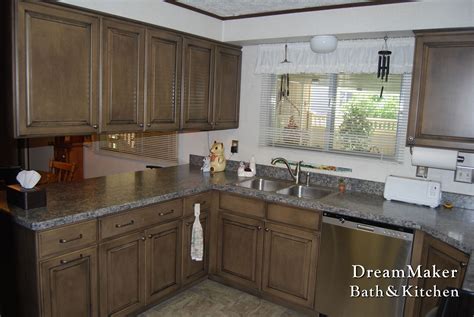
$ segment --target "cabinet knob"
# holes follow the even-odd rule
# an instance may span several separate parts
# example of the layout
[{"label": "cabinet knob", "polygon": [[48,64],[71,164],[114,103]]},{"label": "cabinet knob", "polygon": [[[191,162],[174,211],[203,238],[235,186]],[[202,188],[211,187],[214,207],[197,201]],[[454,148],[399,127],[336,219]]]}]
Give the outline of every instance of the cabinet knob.
[{"label": "cabinet knob", "polygon": [[460,264],[461,268],[464,268],[468,266],[469,265],[465,262],[461,262]]},{"label": "cabinet knob", "polygon": [[411,144],[414,144],[415,138],[413,136],[409,136],[408,138],[408,142]]},{"label": "cabinet knob", "polygon": [[140,128],[144,127],[144,124],[143,123],[139,123],[139,127],[142,127]]},{"label": "cabinet knob", "polygon": [[268,232],[271,230],[269,228],[265,228],[265,231]]},{"label": "cabinet knob", "polygon": [[151,234],[149,234],[148,237],[150,239],[154,236]]},{"label": "cabinet knob", "polygon": [[95,123],[92,127],[95,129],[98,129],[98,125],[96,124]]},{"label": "cabinet knob", "polygon": [[257,230],[261,230],[263,228],[261,226],[257,226]]},{"label": "cabinet knob", "polygon": [[151,123],[147,123],[147,127],[151,127],[152,126]]},{"label": "cabinet knob", "polygon": [[140,240],[145,241],[146,239],[146,237],[144,236],[140,238],[142,239]]}]

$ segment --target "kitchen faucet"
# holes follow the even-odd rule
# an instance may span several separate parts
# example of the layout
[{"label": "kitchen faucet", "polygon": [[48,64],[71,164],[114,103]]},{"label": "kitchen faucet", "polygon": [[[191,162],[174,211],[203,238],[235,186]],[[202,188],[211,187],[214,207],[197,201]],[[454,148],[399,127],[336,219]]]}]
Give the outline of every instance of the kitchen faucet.
[{"label": "kitchen faucet", "polygon": [[299,161],[296,165],[295,171],[293,172],[290,166],[288,161],[286,159],[279,157],[277,158],[272,159],[271,164],[274,165],[278,162],[284,163],[286,166],[291,176],[297,185],[298,183],[299,185],[300,173],[301,169],[301,165],[303,162],[304,161]]}]

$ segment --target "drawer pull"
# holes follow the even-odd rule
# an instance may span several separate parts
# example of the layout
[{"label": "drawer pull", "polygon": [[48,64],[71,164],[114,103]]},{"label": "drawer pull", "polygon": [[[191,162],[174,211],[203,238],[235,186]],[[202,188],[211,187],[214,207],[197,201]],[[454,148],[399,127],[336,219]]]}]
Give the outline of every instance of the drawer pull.
[{"label": "drawer pull", "polygon": [[79,236],[75,238],[69,239],[70,240],[66,239],[61,239],[60,238],[59,243],[63,244],[64,243],[68,243],[74,241],[79,240],[83,238],[83,235],[81,234],[79,234]]},{"label": "drawer pull", "polygon": [[265,231],[268,232],[271,230],[269,228],[265,228]]},{"label": "drawer pull", "polygon": [[464,268],[468,266],[468,263],[464,262],[461,262],[460,264],[461,268]]},{"label": "drawer pull", "polygon": [[130,222],[123,224],[116,224],[115,226],[116,228],[120,228],[132,225],[134,224],[134,220],[131,220]]},{"label": "drawer pull", "polygon": [[161,212],[160,211],[159,216],[163,216],[168,215],[174,213],[174,209],[170,210],[172,211],[165,212]]},{"label": "drawer pull", "polygon": [[65,264],[79,260],[83,258],[83,256],[81,253],[78,258],[71,260],[60,260],[60,264]]},{"label": "drawer pull", "polygon": [[261,226],[257,226],[257,230],[261,231],[260,230],[263,228]]}]

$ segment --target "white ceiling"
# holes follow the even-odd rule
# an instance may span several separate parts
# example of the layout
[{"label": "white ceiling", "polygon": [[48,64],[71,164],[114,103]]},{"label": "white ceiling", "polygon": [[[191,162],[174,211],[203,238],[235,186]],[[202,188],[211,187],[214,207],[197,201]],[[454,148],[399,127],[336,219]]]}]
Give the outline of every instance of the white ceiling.
[{"label": "white ceiling", "polygon": [[367,2],[373,2],[368,0],[177,0],[177,2],[203,10],[222,17],[227,17],[236,16],[259,13],[287,10],[337,5]]}]

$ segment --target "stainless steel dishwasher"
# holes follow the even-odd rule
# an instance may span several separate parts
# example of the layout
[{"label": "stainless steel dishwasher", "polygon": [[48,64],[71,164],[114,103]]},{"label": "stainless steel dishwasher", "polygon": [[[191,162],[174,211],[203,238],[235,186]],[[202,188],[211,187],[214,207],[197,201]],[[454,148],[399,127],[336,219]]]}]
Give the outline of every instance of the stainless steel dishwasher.
[{"label": "stainless steel dishwasher", "polygon": [[[405,228],[349,217],[338,216],[323,212],[323,220],[320,251],[317,273],[317,283],[315,307],[317,311],[330,317],[340,317],[403,316],[405,297],[351,297],[351,285],[355,285],[365,290],[377,288],[385,291],[390,284],[397,290],[407,283],[407,278],[353,278],[353,265],[361,265],[366,269],[376,269],[385,270],[402,269],[406,272],[407,266],[410,262],[413,238],[413,230]],[[359,268],[358,275],[363,271]]]}]

